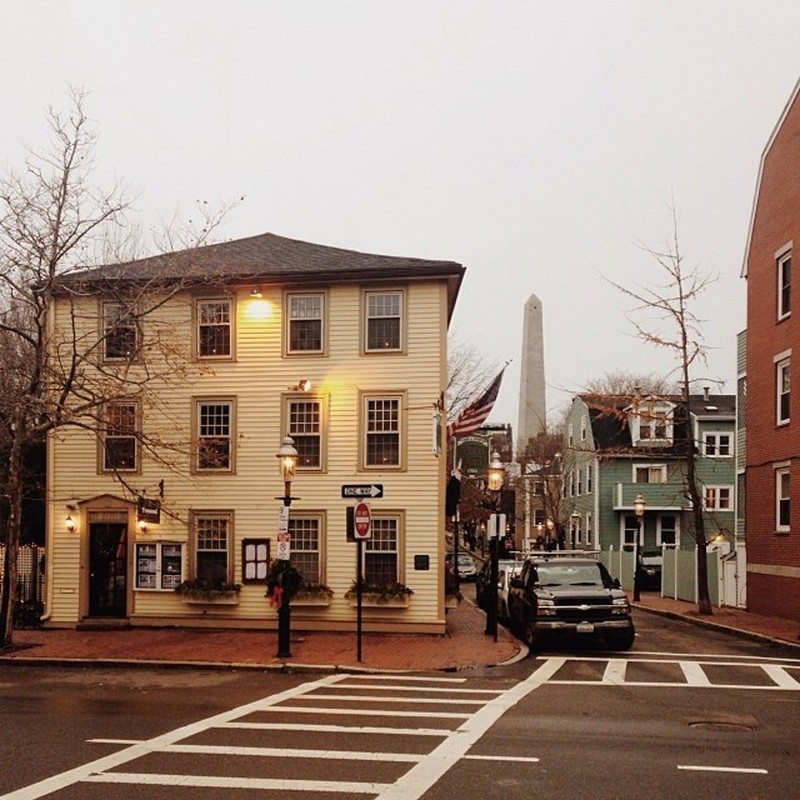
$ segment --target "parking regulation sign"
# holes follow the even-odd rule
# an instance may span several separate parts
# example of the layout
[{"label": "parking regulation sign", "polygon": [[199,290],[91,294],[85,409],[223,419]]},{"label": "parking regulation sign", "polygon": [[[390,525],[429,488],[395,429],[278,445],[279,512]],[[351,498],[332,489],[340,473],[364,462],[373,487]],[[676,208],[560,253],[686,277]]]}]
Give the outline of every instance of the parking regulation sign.
[{"label": "parking regulation sign", "polygon": [[371,510],[369,504],[362,502],[356,503],[354,514],[354,534],[356,540],[362,540],[370,538],[371,534]]}]

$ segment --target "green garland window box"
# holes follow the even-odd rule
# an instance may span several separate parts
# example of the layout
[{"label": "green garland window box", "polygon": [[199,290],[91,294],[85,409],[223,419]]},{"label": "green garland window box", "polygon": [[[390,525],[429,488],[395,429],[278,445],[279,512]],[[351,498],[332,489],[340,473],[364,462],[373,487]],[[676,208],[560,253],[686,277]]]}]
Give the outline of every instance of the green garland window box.
[{"label": "green garland window box", "polygon": [[311,606],[324,607],[330,605],[334,592],[325,584],[305,580],[300,572],[293,567],[288,561],[275,559],[271,564],[267,577],[267,584],[266,597],[270,599],[270,605],[276,605],[276,589],[280,588],[281,593],[285,593],[292,606]]},{"label": "green garland window box", "polygon": [[[377,584],[364,582],[362,586],[362,607],[385,608],[405,608],[409,606],[410,596],[414,594],[413,590],[399,582],[388,584]],[[357,585],[354,580],[352,585],[344,596],[351,607],[358,605]]]},{"label": "green garland window box", "polygon": [[239,604],[239,599],[241,584],[222,582],[211,582],[199,579],[190,579],[178,585],[174,590],[180,597],[183,602],[189,605],[235,606]]}]

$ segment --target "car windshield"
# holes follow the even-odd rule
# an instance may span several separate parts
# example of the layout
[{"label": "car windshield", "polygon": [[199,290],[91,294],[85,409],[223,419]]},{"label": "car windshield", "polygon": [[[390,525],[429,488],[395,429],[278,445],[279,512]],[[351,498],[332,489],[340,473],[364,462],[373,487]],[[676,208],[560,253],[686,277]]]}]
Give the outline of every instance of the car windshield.
[{"label": "car windshield", "polygon": [[566,585],[575,586],[604,586],[603,576],[598,564],[565,564],[550,563],[538,565],[536,569],[536,583],[541,587]]}]

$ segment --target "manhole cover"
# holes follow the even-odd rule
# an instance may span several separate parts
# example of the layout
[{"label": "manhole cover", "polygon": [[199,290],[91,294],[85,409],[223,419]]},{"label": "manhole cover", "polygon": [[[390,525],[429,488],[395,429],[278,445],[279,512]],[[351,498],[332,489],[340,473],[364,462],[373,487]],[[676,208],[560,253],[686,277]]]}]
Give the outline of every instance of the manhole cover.
[{"label": "manhole cover", "polygon": [[740,715],[718,714],[716,715],[711,715],[701,718],[689,720],[688,725],[690,728],[722,732],[753,731],[758,728],[758,722],[755,717],[748,715]]}]

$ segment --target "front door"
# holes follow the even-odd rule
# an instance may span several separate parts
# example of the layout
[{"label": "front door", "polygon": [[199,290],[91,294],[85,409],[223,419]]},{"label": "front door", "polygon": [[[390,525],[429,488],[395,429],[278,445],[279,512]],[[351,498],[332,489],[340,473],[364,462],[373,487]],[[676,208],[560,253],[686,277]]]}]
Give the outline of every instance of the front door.
[{"label": "front door", "polygon": [[126,617],[127,569],[127,525],[119,523],[91,523],[89,532],[90,546],[89,615],[96,617]]}]

